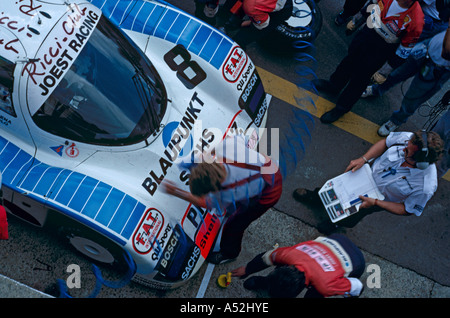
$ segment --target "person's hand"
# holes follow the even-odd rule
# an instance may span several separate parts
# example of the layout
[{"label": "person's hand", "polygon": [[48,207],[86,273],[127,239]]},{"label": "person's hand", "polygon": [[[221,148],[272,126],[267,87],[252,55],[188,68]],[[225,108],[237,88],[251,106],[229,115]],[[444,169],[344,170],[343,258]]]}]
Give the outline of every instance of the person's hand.
[{"label": "person's hand", "polygon": [[251,24],[252,23],[251,20],[245,20],[241,23],[241,27],[249,27]]},{"label": "person's hand", "polygon": [[366,162],[361,156],[360,158],[359,158],[352,160],[351,160],[349,164],[345,170],[345,172],[350,171],[354,172],[361,168]]},{"label": "person's hand", "polygon": [[246,275],[246,266],[242,266],[240,267],[235,269],[231,271],[233,277],[242,277]]},{"label": "person's hand", "polygon": [[168,180],[164,180],[161,184],[163,192],[164,192],[171,195],[175,195],[176,191],[177,193],[178,188],[173,182]]},{"label": "person's hand", "polygon": [[360,208],[369,208],[376,205],[376,199],[360,195],[359,197],[362,201]]}]

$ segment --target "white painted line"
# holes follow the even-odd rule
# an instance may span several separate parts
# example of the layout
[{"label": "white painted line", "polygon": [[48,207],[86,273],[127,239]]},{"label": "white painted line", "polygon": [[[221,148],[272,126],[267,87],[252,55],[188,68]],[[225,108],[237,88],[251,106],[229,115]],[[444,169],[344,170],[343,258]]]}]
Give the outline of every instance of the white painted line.
[{"label": "white painted line", "polygon": [[207,287],[209,283],[215,265],[209,262],[204,276],[198,291],[196,298],[203,298],[204,295]]}]

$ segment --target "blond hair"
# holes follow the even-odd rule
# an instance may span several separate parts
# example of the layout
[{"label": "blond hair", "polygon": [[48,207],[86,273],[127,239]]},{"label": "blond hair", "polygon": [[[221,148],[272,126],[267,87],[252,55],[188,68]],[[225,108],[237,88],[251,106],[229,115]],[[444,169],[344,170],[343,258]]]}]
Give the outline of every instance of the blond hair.
[{"label": "blond hair", "polygon": [[189,182],[190,190],[192,194],[198,196],[202,196],[210,192],[217,192],[222,188],[221,183],[225,180],[226,176],[226,172],[224,168],[221,164],[214,162],[211,163],[203,162],[197,165],[191,169],[190,173],[191,173]]}]

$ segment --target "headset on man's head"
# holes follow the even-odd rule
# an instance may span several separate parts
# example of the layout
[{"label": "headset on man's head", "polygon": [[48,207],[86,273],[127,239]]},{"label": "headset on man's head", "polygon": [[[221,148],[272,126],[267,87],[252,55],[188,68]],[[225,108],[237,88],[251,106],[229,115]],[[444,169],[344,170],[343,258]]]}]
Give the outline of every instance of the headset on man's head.
[{"label": "headset on man's head", "polygon": [[429,151],[428,148],[428,141],[427,143],[428,135],[426,129],[422,129],[421,132],[423,143],[422,148],[415,153],[414,156],[416,158],[421,158],[419,159],[421,160],[416,162],[416,167],[421,170],[424,170],[428,168],[430,164],[427,160],[428,160]]}]

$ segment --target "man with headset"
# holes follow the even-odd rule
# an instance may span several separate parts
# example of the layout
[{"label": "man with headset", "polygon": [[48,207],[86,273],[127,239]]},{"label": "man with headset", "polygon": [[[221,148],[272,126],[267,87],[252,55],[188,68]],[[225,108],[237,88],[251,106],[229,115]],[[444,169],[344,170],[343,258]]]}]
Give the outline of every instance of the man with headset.
[{"label": "man with headset", "polygon": [[[443,152],[443,141],[437,133],[422,130],[415,132],[394,132],[376,143],[362,156],[351,161],[345,171],[356,171],[367,163],[371,164],[372,175],[381,193],[385,196],[384,201],[364,196],[360,196],[362,203],[360,207],[362,210],[336,223],[345,227],[352,227],[365,216],[375,211],[384,210],[399,215],[421,215],[426,205],[437,189],[437,170],[435,164],[440,158]],[[305,203],[319,203],[318,188],[313,191],[300,188],[294,191],[294,198],[298,201]],[[335,228],[327,217],[327,222],[321,224],[319,230],[325,233]]]}]

